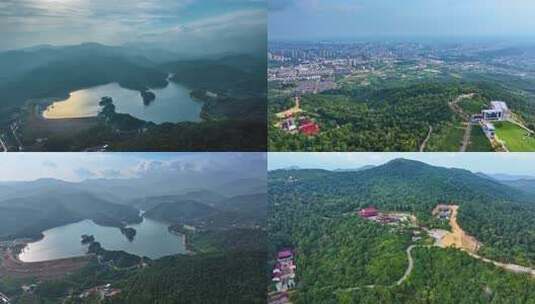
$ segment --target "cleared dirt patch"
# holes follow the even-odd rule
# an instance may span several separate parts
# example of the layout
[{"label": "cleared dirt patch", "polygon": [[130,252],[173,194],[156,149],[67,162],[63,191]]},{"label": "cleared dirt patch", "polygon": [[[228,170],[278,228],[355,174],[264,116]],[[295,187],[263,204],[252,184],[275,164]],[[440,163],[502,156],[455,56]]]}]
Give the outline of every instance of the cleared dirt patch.
[{"label": "cleared dirt patch", "polygon": [[30,263],[25,263],[17,259],[9,249],[2,254],[0,269],[0,278],[5,276],[13,278],[36,278],[40,280],[52,280],[59,279],[84,267],[94,256],[87,256],[64,259],[50,261]]},{"label": "cleared dirt patch", "polygon": [[43,138],[51,136],[55,136],[68,137],[77,135],[79,132],[90,129],[98,124],[98,118],[94,117],[86,118],[62,119],[46,119],[41,115],[40,108],[43,106],[37,105],[29,105],[29,110],[24,123],[22,131],[24,140],[30,139],[32,141],[38,138]]},{"label": "cleared dirt patch", "polygon": [[459,225],[457,221],[457,217],[458,211],[459,206],[455,205],[450,205],[449,207],[451,211],[450,221],[449,221],[452,231],[447,233],[440,241],[442,247],[450,247],[450,246],[468,251],[468,252],[473,253],[477,252],[481,244],[473,237],[467,234]]}]

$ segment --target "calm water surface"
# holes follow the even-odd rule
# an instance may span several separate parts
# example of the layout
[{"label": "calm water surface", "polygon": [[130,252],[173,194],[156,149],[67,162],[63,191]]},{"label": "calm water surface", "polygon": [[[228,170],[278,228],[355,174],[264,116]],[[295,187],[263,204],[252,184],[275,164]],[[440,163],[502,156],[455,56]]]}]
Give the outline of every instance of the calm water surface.
[{"label": "calm water surface", "polygon": [[28,244],[19,257],[21,261],[28,262],[35,262],[80,256],[86,254],[87,250],[87,245],[81,245],[81,235],[86,234],[95,236],[96,241],[100,242],[103,247],[108,250],[122,250],[132,254],[149,257],[153,259],[159,258],[165,256],[186,253],[181,237],[169,232],[166,224],[144,218],[142,223],[128,226],[137,229],[137,234],[132,242],[128,241],[118,228],[100,226],[89,220],[84,221],[55,228],[43,232],[44,238],[39,241]]},{"label": "calm water surface", "polygon": [[169,122],[174,123],[187,121],[194,122],[200,121],[200,115],[202,107],[202,102],[193,100],[190,95],[190,90],[180,85],[170,81],[166,87],[161,89],[151,89],[156,95],[156,99],[148,105],[145,105],[139,92],[123,88],[116,83],[112,83],[72,92],[69,98],[65,100],[56,102],[51,105],[43,112],[43,116],[48,119],[80,118],[85,117],[95,117],[100,109],[99,102],[101,98],[107,96],[112,97],[117,113],[125,113],[146,121],[151,121],[155,123],[160,123]]}]

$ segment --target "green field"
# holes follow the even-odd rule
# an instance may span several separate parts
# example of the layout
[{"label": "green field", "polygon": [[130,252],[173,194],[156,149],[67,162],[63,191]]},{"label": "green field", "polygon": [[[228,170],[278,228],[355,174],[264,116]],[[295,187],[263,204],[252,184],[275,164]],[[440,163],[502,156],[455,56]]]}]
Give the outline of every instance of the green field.
[{"label": "green field", "polygon": [[535,152],[535,137],[531,136],[531,137],[526,136],[528,132],[513,123],[507,122],[501,122],[495,124],[497,137],[501,140],[504,141],[509,151],[514,152]]},{"label": "green field", "polygon": [[484,133],[480,126],[474,126],[471,133],[471,137],[470,142],[467,149],[468,152],[492,152],[494,151],[491,145],[489,140]]}]

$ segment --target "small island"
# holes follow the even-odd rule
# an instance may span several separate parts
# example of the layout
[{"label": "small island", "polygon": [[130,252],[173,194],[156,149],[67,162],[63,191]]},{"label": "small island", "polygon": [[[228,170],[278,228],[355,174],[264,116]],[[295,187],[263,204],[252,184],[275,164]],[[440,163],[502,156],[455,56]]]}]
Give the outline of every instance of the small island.
[{"label": "small island", "polygon": [[95,241],[95,237],[92,235],[87,235],[85,234],[81,236],[81,243],[84,245],[92,243]]},{"label": "small island", "polygon": [[121,227],[120,229],[122,234],[126,236],[129,241],[133,241],[137,233],[137,232],[134,228],[128,227]]},{"label": "small island", "polygon": [[151,104],[156,98],[156,94],[148,90],[143,90],[145,91],[141,91],[140,93],[143,99],[144,105],[147,106]]}]

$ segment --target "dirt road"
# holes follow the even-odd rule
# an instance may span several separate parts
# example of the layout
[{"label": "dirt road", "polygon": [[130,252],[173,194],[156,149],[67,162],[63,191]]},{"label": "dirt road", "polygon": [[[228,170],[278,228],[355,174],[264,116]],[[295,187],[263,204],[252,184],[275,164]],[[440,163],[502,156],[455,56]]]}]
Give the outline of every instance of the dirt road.
[{"label": "dirt road", "polygon": [[462,144],[460,150],[460,152],[466,152],[467,149],[470,142],[472,127],[472,125],[469,121],[465,130],[465,131]]},{"label": "dirt road", "polygon": [[461,119],[465,121],[466,125],[465,131],[462,144],[459,152],[466,152],[471,136],[472,125],[470,122],[470,115],[463,110],[458,104],[462,100],[467,98],[471,98],[476,94],[472,93],[473,94],[464,94],[459,96],[448,104],[451,110],[461,117]]},{"label": "dirt road", "polygon": [[422,143],[420,147],[419,152],[424,152],[427,144],[430,139],[431,136],[433,131],[433,127],[431,126],[429,126],[429,130],[427,135],[423,142]]},{"label": "dirt road", "polygon": [[459,206],[455,205],[451,205],[450,208],[451,212],[450,221],[449,221],[452,231],[448,233],[442,238],[441,243],[443,247],[448,247],[452,246],[461,249],[465,250],[471,253],[476,253],[480,246],[480,243],[473,237],[467,234],[460,226],[457,221],[457,218]]}]

